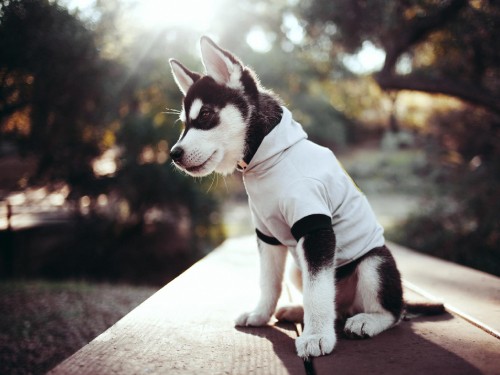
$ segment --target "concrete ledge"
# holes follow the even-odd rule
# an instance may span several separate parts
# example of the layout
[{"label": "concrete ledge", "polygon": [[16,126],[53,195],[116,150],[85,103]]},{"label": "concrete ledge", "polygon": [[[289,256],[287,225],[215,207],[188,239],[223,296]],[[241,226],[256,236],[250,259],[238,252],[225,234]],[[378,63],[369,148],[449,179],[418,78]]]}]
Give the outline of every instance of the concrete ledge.
[{"label": "concrete ledge", "polygon": [[258,273],[255,240],[248,238],[227,241],[220,247],[163,288],[93,341],[51,371],[50,374],[247,374],[300,374],[304,372],[303,362],[295,355],[294,339],[296,335],[295,327],[291,325],[272,326],[265,329],[252,328],[236,329],[233,322],[240,313],[252,307],[258,297]]},{"label": "concrete ledge", "polygon": [[477,324],[498,338],[500,338],[500,278],[492,275],[414,251],[393,243],[388,244],[395,257],[399,268],[402,274],[406,287],[427,297],[432,300],[442,301],[446,305],[447,310],[468,319]]},{"label": "concrete ledge", "polygon": [[[241,312],[252,308],[258,297],[258,263],[255,238],[250,236],[226,241],[223,245],[166,286],[93,341],[52,370],[50,374],[304,374],[363,374],[499,374],[500,340],[455,315],[449,314],[431,318],[421,318],[406,322],[370,340],[340,340],[332,355],[318,358],[306,364],[295,355],[294,339],[299,331],[294,325],[273,325],[261,328],[235,329],[233,319]],[[434,263],[427,257],[392,245],[404,277],[408,276],[411,282],[438,296],[453,292],[453,303],[459,300],[461,284],[455,290],[452,276],[461,281],[472,274],[468,268],[457,273],[444,274],[442,262]],[[491,315],[498,321],[498,299],[490,303],[484,298],[480,317]],[[436,265],[440,265],[433,279],[435,284],[421,281]],[[487,278],[491,292],[499,291],[500,282],[498,278]],[[472,285],[463,296],[465,306],[475,294]],[[410,290],[405,289],[408,298],[423,299]],[[449,286],[441,292],[435,285],[442,283]],[[283,303],[289,298],[284,292]],[[466,310],[472,314],[476,310]]]}]

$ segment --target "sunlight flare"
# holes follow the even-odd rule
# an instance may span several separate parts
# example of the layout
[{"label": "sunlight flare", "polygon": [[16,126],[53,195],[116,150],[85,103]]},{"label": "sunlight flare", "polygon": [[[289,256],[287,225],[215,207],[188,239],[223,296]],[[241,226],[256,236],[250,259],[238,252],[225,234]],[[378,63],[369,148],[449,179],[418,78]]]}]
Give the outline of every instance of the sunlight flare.
[{"label": "sunlight flare", "polygon": [[161,26],[165,27],[178,26],[185,27],[196,30],[205,31],[209,29],[217,11],[218,5],[218,0],[207,0],[203,1],[189,0],[178,1],[172,0],[149,0],[137,2],[136,5],[137,15],[140,21],[151,26]]}]

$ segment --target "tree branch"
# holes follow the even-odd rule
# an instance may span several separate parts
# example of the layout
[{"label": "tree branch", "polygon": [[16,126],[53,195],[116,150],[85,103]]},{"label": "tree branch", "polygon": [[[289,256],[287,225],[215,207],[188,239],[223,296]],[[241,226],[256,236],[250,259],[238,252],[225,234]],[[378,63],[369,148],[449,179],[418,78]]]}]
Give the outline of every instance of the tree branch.
[{"label": "tree branch", "polygon": [[418,74],[414,74],[402,76],[395,73],[395,67],[400,56],[416,44],[422,41],[431,33],[445,26],[445,24],[457,16],[468,4],[468,0],[450,0],[447,4],[432,14],[414,19],[399,35],[392,39],[392,43],[386,46],[386,58],[382,70],[374,77],[383,90],[411,90],[432,93],[439,93],[456,97],[474,104],[481,106],[500,114],[500,100],[497,95],[477,85],[436,77],[432,78]]},{"label": "tree branch", "polygon": [[467,6],[469,0],[450,0],[447,5],[441,8],[433,14],[423,17],[419,17],[413,20],[403,29],[399,35],[392,38],[386,39],[394,42],[386,47],[386,57],[382,71],[386,73],[393,72],[398,59],[405,52],[409,50],[412,46],[421,41],[433,31],[445,25],[448,21],[456,16],[461,10]]},{"label": "tree branch", "polygon": [[482,106],[497,113],[500,113],[500,97],[487,90],[477,86],[465,83],[442,78],[431,78],[424,76],[415,74],[402,76],[394,74],[388,74],[382,71],[374,77],[382,89],[387,90],[409,90],[420,91],[430,93],[438,93],[453,96],[476,105]]}]

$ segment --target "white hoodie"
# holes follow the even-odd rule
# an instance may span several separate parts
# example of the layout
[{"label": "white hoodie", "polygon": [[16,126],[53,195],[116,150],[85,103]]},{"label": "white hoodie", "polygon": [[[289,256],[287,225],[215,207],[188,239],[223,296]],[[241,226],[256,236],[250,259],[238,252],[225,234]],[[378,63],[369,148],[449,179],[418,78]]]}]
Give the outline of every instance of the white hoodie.
[{"label": "white hoodie", "polygon": [[259,238],[271,244],[280,243],[289,247],[295,247],[302,236],[325,226],[325,221],[332,226],[336,237],[336,266],[340,267],[362,256],[372,249],[384,245],[383,229],[377,220],[366,198],[348,175],[330,150],[307,140],[307,135],[300,124],[293,120],[291,113],[283,106],[283,115],[281,121],[264,139],[256,153],[243,173],[243,179],[249,199],[249,203]]}]

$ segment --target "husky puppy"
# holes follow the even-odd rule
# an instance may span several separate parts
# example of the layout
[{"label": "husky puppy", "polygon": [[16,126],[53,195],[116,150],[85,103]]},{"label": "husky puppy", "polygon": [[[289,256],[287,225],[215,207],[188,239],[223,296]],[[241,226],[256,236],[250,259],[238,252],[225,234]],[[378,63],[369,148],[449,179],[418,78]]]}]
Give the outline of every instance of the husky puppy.
[{"label": "husky puppy", "polygon": [[[332,152],[309,141],[301,126],[273,93],[262,87],[253,71],[231,53],[221,48],[206,36],[200,40],[202,60],[207,74],[193,72],[174,59],[169,60],[175,81],[184,96],[180,118],[185,125],[179,140],[171,150],[170,155],[176,166],[193,177],[204,176],[214,172],[229,174],[238,169],[242,174],[257,235],[261,270],[260,279],[261,297],[254,309],[236,318],[237,326],[265,326],[274,313],[279,320],[299,321],[304,323],[303,334],[296,339],[297,354],[303,358],[331,353],[336,343],[335,320],[342,317],[345,322],[343,330],[350,337],[372,337],[400,322],[404,306],[400,276],[394,260],[384,243],[383,231],[367,200],[344,170]],[[300,284],[303,294],[303,306],[284,307],[275,312],[281,291],[287,251],[291,252],[301,276]]]}]

